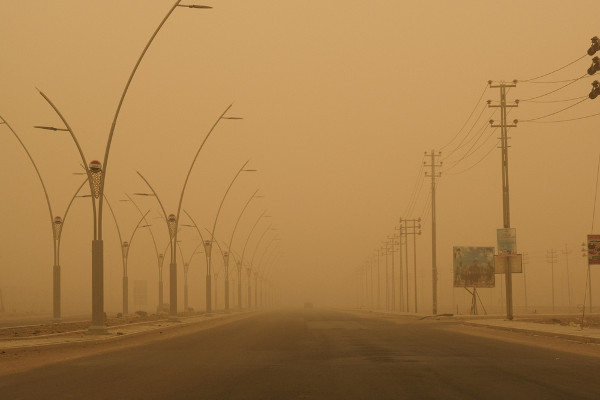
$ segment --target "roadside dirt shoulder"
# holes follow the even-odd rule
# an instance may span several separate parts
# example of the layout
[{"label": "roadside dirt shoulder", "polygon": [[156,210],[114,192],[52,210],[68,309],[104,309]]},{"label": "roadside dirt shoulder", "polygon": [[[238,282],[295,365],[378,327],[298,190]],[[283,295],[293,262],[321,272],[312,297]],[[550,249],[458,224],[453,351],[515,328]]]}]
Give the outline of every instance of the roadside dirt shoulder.
[{"label": "roadside dirt shoulder", "polygon": [[[43,366],[93,355],[116,351],[126,348],[143,345],[160,340],[165,340],[178,336],[192,334],[199,331],[230,323],[249,317],[254,313],[241,313],[207,319],[192,323],[181,323],[181,325],[155,329],[146,332],[121,336],[116,340],[101,340],[93,341],[75,342],[33,347],[24,347],[0,350],[0,376],[14,374]],[[85,331],[90,326],[87,321],[82,332],[76,332],[80,329],[75,330],[76,325],[69,325],[74,331],[66,331],[68,335],[86,335]]]}]

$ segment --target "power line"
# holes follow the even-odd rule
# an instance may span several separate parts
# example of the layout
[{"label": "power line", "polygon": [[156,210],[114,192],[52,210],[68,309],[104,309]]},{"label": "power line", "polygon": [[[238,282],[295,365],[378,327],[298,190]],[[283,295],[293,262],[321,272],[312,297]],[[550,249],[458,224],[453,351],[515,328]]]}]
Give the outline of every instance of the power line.
[{"label": "power line", "polygon": [[540,104],[551,103],[558,103],[571,101],[580,100],[589,96],[579,96],[581,97],[569,98],[571,99],[553,100],[540,101],[530,100],[521,100],[521,102],[528,102]]},{"label": "power line", "polygon": [[493,147],[489,150],[487,152],[481,159],[474,164],[467,168],[458,172],[451,173],[447,173],[447,175],[453,176],[461,174],[466,172],[470,170],[481,163],[484,160],[495,150],[500,142],[499,140],[495,142]]},{"label": "power line", "polygon": [[559,71],[581,60],[587,56],[587,53],[575,60],[559,68],[545,74],[532,78],[524,80],[519,80],[520,82],[525,83],[532,83],[531,81],[537,80],[537,79],[550,75]]},{"label": "power line", "polygon": [[440,148],[442,150],[449,145],[455,140],[465,127],[473,114],[477,108],[480,102],[488,88],[488,85],[486,84],[483,91],[482,92],[473,109],[458,132],[455,135],[448,143]]},{"label": "power line", "polygon": [[[465,136],[457,146],[453,150],[449,151],[447,155],[444,158],[446,159],[459,150],[465,145],[474,139],[469,139],[466,144],[465,142],[474,128],[481,118],[481,117],[487,108],[484,103],[481,111],[477,118]],[[492,117],[496,111],[496,110],[489,115],[488,119]]]},{"label": "power line", "polygon": [[587,73],[580,77],[575,79],[564,85],[556,89],[540,95],[532,97],[527,99],[521,100],[519,101],[529,101],[537,99],[543,97],[561,90],[584,78],[584,77],[588,76]]},{"label": "power line", "polygon": [[526,120],[522,120],[521,122],[530,122],[545,118],[559,113],[567,110],[589,99],[586,97],[584,98],[578,102],[559,110],[546,115]]}]

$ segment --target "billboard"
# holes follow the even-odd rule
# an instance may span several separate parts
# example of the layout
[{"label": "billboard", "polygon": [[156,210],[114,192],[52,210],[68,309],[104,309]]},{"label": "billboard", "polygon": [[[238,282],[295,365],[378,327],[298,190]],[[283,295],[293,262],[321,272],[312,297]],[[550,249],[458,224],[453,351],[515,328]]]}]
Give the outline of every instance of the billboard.
[{"label": "billboard", "polygon": [[587,242],[588,264],[600,264],[600,235],[587,235]]},{"label": "billboard", "polygon": [[454,246],[453,253],[454,287],[466,287],[489,288],[495,287],[494,260],[494,247],[462,247]]}]

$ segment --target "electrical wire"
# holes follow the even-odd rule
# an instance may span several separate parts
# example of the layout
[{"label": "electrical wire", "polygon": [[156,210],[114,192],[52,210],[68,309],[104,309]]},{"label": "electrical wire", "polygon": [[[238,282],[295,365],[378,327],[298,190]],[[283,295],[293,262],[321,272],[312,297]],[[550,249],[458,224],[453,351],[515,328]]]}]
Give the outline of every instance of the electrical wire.
[{"label": "electrical wire", "polygon": [[519,82],[523,82],[527,83],[552,74],[562,70],[563,69],[581,60],[587,56],[587,53],[575,60],[559,68],[545,74],[532,78],[524,80],[519,80]]},{"label": "electrical wire", "polygon": [[597,116],[600,116],[600,113],[597,113],[585,116],[568,119],[561,120],[543,121],[534,121],[530,120],[526,121],[519,121],[522,122],[541,123],[557,123],[568,122],[585,119]]},{"label": "electrical wire", "polygon": [[549,114],[534,118],[526,120],[522,120],[521,122],[530,122],[545,118],[559,113],[571,108],[589,99],[590,98],[586,97],[585,98],[576,103],[573,104],[562,109]]},{"label": "electrical wire", "polygon": [[[481,117],[487,108],[484,103],[484,106],[481,111],[477,118],[461,142],[452,150],[448,152],[444,159],[446,159],[451,156],[457,151],[461,149],[464,145],[466,145],[473,140],[473,138],[469,139],[466,144],[465,141],[473,130],[476,124],[480,121]],[[494,110],[490,115],[488,119],[492,117],[497,111],[498,110]]]},{"label": "electrical wire", "polygon": [[570,99],[554,100],[539,101],[531,100],[519,100],[522,102],[527,102],[539,104],[554,103],[558,103],[571,101],[580,100],[589,96],[579,96],[581,97],[571,98]]},{"label": "electrical wire", "polygon": [[424,179],[424,174],[422,173],[424,168],[424,163],[422,162],[417,176],[417,180],[414,187],[406,209],[404,215],[407,216],[412,214],[416,200],[421,191]]},{"label": "electrical wire", "polygon": [[519,101],[529,101],[544,97],[548,95],[556,92],[565,88],[566,87],[571,85],[589,75],[587,73],[582,75],[582,76],[571,81],[565,85],[562,86],[556,89],[540,95],[526,99],[522,99]]},{"label": "electrical wire", "polygon": [[474,164],[467,168],[458,172],[451,173],[447,173],[448,176],[454,176],[459,175],[466,172],[470,170],[482,162],[499,146],[500,142],[500,140],[498,140],[482,158]]},{"label": "electrical wire", "polygon": [[473,109],[467,118],[462,126],[452,139],[446,144],[439,149],[442,150],[452,143],[458,136],[467,124],[473,114],[476,110],[478,105],[489,87],[490,86],[486,83],[485,87],[475,105]]},{"label": "electrical wire", "polygon": [[[460,163],[461,162],[469,156],[473,155],[478,151],[492,138],[494,133],[496,132],[497,128],[492,130],[491,130],[489,135],[488,136],[476,149],[471,152],[465,154],[462,158],[458,160],[450,167],[446,169],[446,172],[450,171],[457,167]],[[479,164],[483,159],[480,159],[475,165]],[[490,151],[488,151],[484,157],[485,158]],[[454,174],[449,174],[451,175],[455,175],[458,173],[452,173]],[[474,165],[467,169],[467,170],[473,167]],[[497,147],[495,143],[494,148]]]},{"label": "electrical wire", "polygon": [[[446,171],[452,170],[468,157],[472,156],[477,152],[492,138],[494,133],[497,131],[497,127],[489,132],[490,133],[484,141],[478,146],[473,151],[473,146],[465,154],[462,158],[456,161],[450,161],[449,163],[453,164],[452,166],[446,169]],[[460,173],[464,172],[465,172],[481,162],[490,154],[493,149],[485,153],[487,154],[475,164],[465,170],[461,171]],[[483,128],[481,132],[480,136],[482,136],[486,129],[490,126],[486,124]],[[507,111],[507,118],[514,109],[513,107]],[[449,175],[455,175],[460,174],[458,173],[454,173]],[[495,144],[494,148],[497,146]]]},{"label": "electrical wire", "polygon": [[524,83],[539,84],[553,84],[569,82],[575,81],[579,78],[574,78],[570,79],[561,80],[551,81],[546,81],[530,82],[526,82]]}]

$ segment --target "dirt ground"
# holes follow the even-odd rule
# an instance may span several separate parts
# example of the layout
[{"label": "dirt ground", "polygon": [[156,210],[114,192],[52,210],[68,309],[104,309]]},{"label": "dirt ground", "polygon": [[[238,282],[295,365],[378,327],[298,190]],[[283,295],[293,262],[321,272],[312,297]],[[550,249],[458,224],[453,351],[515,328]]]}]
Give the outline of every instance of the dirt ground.
[{"label": "dirt ground", "polygon": [[[38,347],[19,347],[0,350],[0,380],[4,376],[59,362],[146,344],[159,340],[166,340],[170,338],[191,333],[234,321],[252,315],[248,313],[231,314],[228,318],[207,319],[200,323],[178,326],[174,329],[162,329],[152,330],[139,335],[124,336],[119,340],[80,342],[75,341],[63,344]],[[11,328],[0,328],[0,339],[8,340],[15,337],[38,337],[43,335],[64,334],[68,336],[77,336],[86,335],[91,321],[76,322],[52,323]],[[135,315],[121,318],[108,318],[105,323],[109,327],[169,319],[167,314]],[[184,314],[188,315],[200,315],[198,314]]]},{"label": "dirt ground", "polygon": [[[64,322],[40,324],[24,326],[0,328],[0,339],[18,338],[27,337],[33,337],[64,333],[68,332],[87,331],[91,323],[90,321],[79,321],[75,322]],[[167,314],[145,314],[141,313],[119,318],[115,317],[107,318],[106,323],[107,327],[161,320],[168,318]]]},{"label": "dirt ground", "polygon": [[[537,323],[548,324],[553,324],[577,326],[581,326],[582,322],[582,315],[574,315],[543,316],[527,317],[522,317],[514,318],[522,321],[533,322]],[[587,315],[583,316],[583,328],[600,328],[600,315],[594,314],[592,315]]]}]

